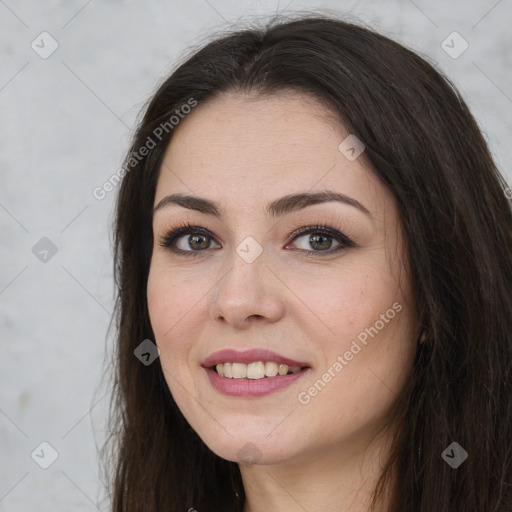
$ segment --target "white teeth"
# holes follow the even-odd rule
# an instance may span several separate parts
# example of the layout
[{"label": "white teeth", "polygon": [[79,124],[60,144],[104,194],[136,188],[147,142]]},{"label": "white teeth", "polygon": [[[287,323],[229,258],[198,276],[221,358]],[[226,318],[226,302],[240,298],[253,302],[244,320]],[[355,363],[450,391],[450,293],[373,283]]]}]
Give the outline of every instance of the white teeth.
[{"label": "white teeth", "polygon": [[243,363],[232,363],[232,378],[246,378],[247,376],[247,365]]},{"label": "white teeth", "polygon": [[265,362],[259,361],[248,364],[240,363],[232,363],[228,362],[224,363],[220,363],[215,366],[217,373],[222,377],[239,379],[242,378],[246,378],[255,380],[267,377],[274,377],[278,375],[297,374],[301,369],[301,367],[290,367],[285,364],[279,364],[275,362]]},{"label": "white teeth", "polygon": [[259,379],[265,377],[265,366],[263,362],[255,362],[247,365],[247,378],[252,379]]},{"label": "white teeth", "polygon": [[278,373],[278,364],[275,362],[266,362],[265,365],[265,375],[268,377],[273,377],[277,375]]},{"label": "white teeth", "polygon": [[222,373],[224,377],[231,378],[233,378],[232,368],[232,364],[228,362],[224,363],[223,364]]}]

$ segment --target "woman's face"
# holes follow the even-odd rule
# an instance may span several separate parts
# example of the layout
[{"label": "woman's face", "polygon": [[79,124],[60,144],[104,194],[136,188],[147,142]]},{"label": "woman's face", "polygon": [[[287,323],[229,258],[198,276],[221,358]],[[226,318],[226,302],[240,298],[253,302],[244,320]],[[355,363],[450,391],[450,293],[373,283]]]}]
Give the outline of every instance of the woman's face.
[{"label": "woman's face", "polygon": [[[362,148],[340,130],[323,106],[311,98],[289,93],[257,98],[231,93],[196,107],[176,128],[165,155],[156,190],[153,230],[155,239],[147,287],[149,313],[166,382],[184,417],[213,452],[227,460],[275,464],[306,460],[315,457],[360,451],[383,421],[412,368],[417,332],[399,217],[393,197],[357,155]],[[158,244],[172,230],[187,223],[195,227],[190,232],[181,234],[166,248]],[[173,193],[193,197],[188,200],[162,200]],[[210,368],[216,362],[223,363],[223,377]],[[304,369],[285,375],[294,365]],[[216,351],[232,350],[215,358]]]}]

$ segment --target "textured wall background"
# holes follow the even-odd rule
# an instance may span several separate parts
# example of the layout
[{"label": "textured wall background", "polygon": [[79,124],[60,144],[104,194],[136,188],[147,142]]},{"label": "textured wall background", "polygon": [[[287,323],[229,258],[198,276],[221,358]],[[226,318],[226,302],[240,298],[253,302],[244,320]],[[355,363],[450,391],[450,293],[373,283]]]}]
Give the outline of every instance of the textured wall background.
[{"label": "textured wall background", "polygon": [[512,137],[512,37],[510,29],[512,1],[485,0],[437,2],[421,0],[299,1],[181,0],[171,1],[99,0],[48,1],[25,0],[0,0],[0,329],[0,512],[37,510],[43,512],[109,510],[99,480],[97,449],[103,438],[102,424],[109,398],[99,385],[105,352],[112,344],[105,336],[114,303],[110,235],[115,189],[100,200],[93,197],[93,189],[101,185],[119,168],[134,125],[135,116],[159,81],[168,73],[186,49],[199,44],[209,33],[247,16],[323,8],[348,13],[437,62],[460,89],[484,131],[503,174],[511,183]]}]

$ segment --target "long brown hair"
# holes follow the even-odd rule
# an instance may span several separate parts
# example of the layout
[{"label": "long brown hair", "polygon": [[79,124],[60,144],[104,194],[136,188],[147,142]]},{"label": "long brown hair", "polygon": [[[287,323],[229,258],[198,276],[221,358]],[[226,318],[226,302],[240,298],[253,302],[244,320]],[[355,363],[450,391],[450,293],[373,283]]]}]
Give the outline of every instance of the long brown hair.
[{"label": "long brown hair", "polygon": [[[164,379],[159,359],[147,367],[134,356],[134,350],[145,339],[155,340],[149,321],[146,288],[153,244],[152,217],[155,190],[163,155],[173,133],[171,127],[161,133],[157,145],[144,156],[133,157],[161,125],[192,98],[200,104],[224,92],[253,92],[269,94],[285,90],[305,92],[327,104],[342,125],[364,142],[367,162],[396,199],[405,231],[412,287],[425,341],[418,346],[411,378],[395,402],[393,418],[399,426],[390,457],[373,496],[375,505],[388,487],[390,475],[398,475],[388,512],[512,512],[512,205],[505,192],[507,186],[470,111],[452,83],[431,64],[403,46],[367,28],[325,15],[309,14],[285,20],[278,17],[265,25],[222,34],[188,57],[160,86],[146,107],[125,162],[126,171],[117,197],[114,231],[114,276],[117,289],[115,370],[110,419],[111,435],[103,450],[114,512],[174,512],[194,508],[200,512],[241,512],[245,496],[238,464],[214,455],[191,428],[176,405]],[[455,469],[442,459],[441,453],[455,441],[468,453],[468,459]]]}]

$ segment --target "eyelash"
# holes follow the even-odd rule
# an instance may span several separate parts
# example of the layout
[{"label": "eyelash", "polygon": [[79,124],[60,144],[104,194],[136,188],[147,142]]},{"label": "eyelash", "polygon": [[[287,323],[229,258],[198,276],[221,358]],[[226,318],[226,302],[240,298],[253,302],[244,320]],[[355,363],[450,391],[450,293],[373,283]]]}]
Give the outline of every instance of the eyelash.
[{"label": "eyelash", "polygon": [[[341,244],[336,249],[327,251],[311,251],[300,249],[296,250],[306,252],[308,257],[314,257],[333,254],[347,248],[355,246],[354,242],[340,231],[334,227],[326,224],[316,224],[318,225],[300,227],[293,232],[289,237],[290,243],[302,235],[309,234],[321,234],[334,239]],[[196,257],[207,251],[208,249],[196,251],[192,250],[186,251],[172,247],[175,241],[185,235],[190,234],[200,234],[211,239],[215,239],[208,230],[199,226],[192,225],[188,222],[184,222],[169,230],[167,234],[163,236],[159,239],[158,245],[169,250],[173,253],[187,257]]]}]

